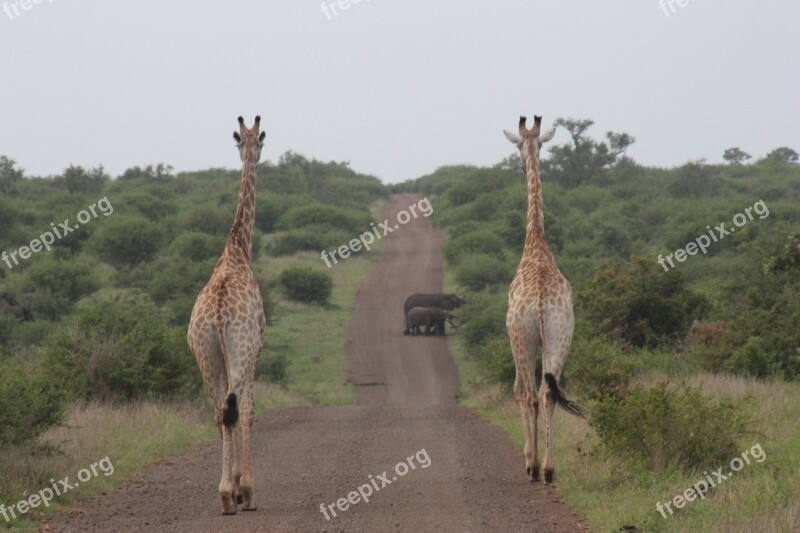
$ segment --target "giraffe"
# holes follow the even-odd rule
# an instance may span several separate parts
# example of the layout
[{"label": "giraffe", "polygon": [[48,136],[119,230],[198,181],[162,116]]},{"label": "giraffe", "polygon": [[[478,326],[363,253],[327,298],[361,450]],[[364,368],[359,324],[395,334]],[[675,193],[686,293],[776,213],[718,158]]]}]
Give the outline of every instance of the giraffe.
[{"label": "giraffe", "polygon": [[[506,326],[515,362],[516,374],[513,390],[520,409],[525,435],[525,453],[526,470],[531,482],[540,480],[540,467],[544,466],[544,483],[552,483],[556,477],[552,454],[552,419],[556,403],[573,415],[584,417],[578,406],[561,395],[557,383],[570,348],[574,325],[572,288],[559,269],[545,238],[539,162],[539,151],[543,143],[552,139],[556,128],[551,128],[540,135],[541,117],[536,115],[532,130],[526,128],[526,117],[522,116],[519,122],[519,135],[504,131],[507,138],[519,148],[527,177],[528,187],[528,203],[526,237],[521,259],[515,276],[509,288]],[[544,408],[545,454],[541,465],[538,453],[538,424],[540,401]],[[535,381],[535,369],[538,349],[542,355],[542,383],[538,393]]]},{"label": "giraffe", "polygon": [[[256,511],[256,505],[253,498],[253,481],[250,469],[250,430],[254,419],[252,393],[255,368],[262,347],[266,324],[260,291],[251,266],[252,239],[255,215],[256,173],[265,135],[264,131],[259,134],[260,117],[256,116],[254,126],[248,130],[241,115],[238,119],[240,131],[233,134],[243,163],[242,179],[238,205],[227,243],[208,283],[200,292],[192,312],[187,338],[190,347],[196,358],[215,409],[215,418],[222,440],[222,473],[219,489],[224,515],[236,514],[237,504],[242,504],[243,511]],[[231,466],[231,450],[234,454]]]}]

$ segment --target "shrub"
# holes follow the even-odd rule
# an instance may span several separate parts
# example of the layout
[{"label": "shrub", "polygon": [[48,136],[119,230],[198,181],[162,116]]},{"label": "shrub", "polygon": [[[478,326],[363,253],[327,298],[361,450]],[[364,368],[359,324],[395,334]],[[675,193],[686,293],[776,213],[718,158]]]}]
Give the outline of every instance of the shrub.
[{"label": "shrub", "polygon": [[710,469],[738,453],[737,440],[751,432],[752,421],[745,407],[745,400],[736,401],[726,398],[716,399],[686,385],[672,385],[663,381],[650,389],[637,384],[621,397],[609,397],[593,405],[589,423],[597,433],[599,440],[597,451],[621,460],[628,465],[656,471],[671,467],[683,469]]},{"label": "shrub", "polygon": [[256,367],[256,378],[265,377],[270,383],[281,384],[285,382],[287,375],[287,370],[290,362],[286,355],[281,353],[275,354],[268,354],[262,353]]},{"label": "shrub", "polygon": [[26,298],[35,318],[44,317],[55,320],[59,319],[72,308],[73,304],[83,297],[89,295],[99,288],[100,284],[91,264],[85,259],[59,260],[52,256],[42,256],[32,263],[26,274],[27,278],[27,285],[31,286],[36,290],[32,295]]},{"label": "shrub", "polygon": [[186,341],[184,328],[170,328],[166,325],[167,317],[145,296],[130,294],[118,295],[115,299],[91,302],[79,309],[65,326],[51,338],[46,347],[48,365],[59,379],[64,389],[72,398],[88,400],[94,399],[126,401],[142,397],[166,397],[192,392],[200,386],[200,375]]},{"label": "shrub", "polygon": [[481,169],[472,170],[465,173],[462,178],[447,190],[446,196],[452,206],[456,206],[466,204],[474,201],[487,192],[503,188],[515,183],[519,183],[519,177],[513,172],[500,169]]},{"label": "shrub", "polygon": [[152,194],[138,193],[130,193],[119,198],[115,197],[115,205],[126,212],[128,208],[137,210],[144,216],[151,220],[158,221],[168,215],[177,211],[177,207],[175,203],[164,199]]},{"label": "shrub", "polygon": [[210,205],[202,205],[196,207],[181,217],[179,225],[180,229],[188,231],[196,231],[213,235],[225,235],[229,233],[235,216],[235,208],[233,211]]},{"label": "shrub", "polygon": [[280,274],[279,278],[279,282],[283,290],[287,297],[293,300],[307,303],[326,304],[331,296],[333,285],[332,277],[328,274],[308,267],[289,267]]},{"label": "shrub", "polygon": [[487,287],[502,285],[508,285],[514,276],[514,272],[508,264],[494,257],[482,254],[471,255],[467,261],[463,261],[455,268],[455,277],[457,282],[462,286],[474,291],[479,291]]},{"label": "shrub", "polygon": [[570,382],[575,384],[574,388],[582,398],[591,401],[604,401],[608,399],[619,399],[625,396],[630,388],[636,369],[634,364],[629,358],[622,355],[622,347],[597,337],[587,340],[582,336],[574,336],[568,363]]},{"label": "shrub", "polygon": [[491,294],[481,293],[483,294],[472,294],[467,298],[468,304],[459,309],[459,317],[464,324],[461,330],[469,348],[474,348],[494,338],[506,336],[505,317],[506,317],[507,301],[506,295],[501,293]]},{"label": "shrub", "polygon": [[96,249],[103,259],[116,267],[134,265],[151,260],[160,249],[163,233],[162,228],[144,217],[136,216],[119,216],[105,222],[94,234],[94,241]]},{"label": "shrub", "polygon": [[[489,380],[502,384],[511,392],[516,374],[516,370],[515,363],[509,340],[506,336],[493,338],[493,339],[477,349],[476,355],[482,362],[481,366],[484,373]],[[537,360],[537,367],[540,367],[540,362]]]},{"label": "shrub", "polygon": [[170,245],[172,255],[194,262],[198,262],[212,258],[218,258],[222,253],[227,240],[222,236],[193,231],[182,232]]},{"label": "shrub", "polygon": [[489,230],[480,230],[459,236],[449,241],[446,245],[444,250],[444,254],[448,262],[452,265],[456,265],[463,258],[479,253],[495,257],[502,260],[504,258],[503,247],[503,242],[494,233]]},{"label": "shrub", "polygon": [[29,441],[34,439],[46,429],[61,422],[64,417],[64,405],[61,384],[47,376],[42,364],[24,364],[14,359],[0,362],[0,403],[3,407],[0,411],[0,445],[11,444],[27,444],[26,448],[31,449]]},{"label": "shrub", "polygon": [[654,346],[660,343],[674,343],[684,338],[695,316],[702,311],[706,304],[705,299],[687,287],[686,280],[680,271],[673,270],[666,272],[652,259],[634,256],[629,262],[618,266],[608,266],[599,270],[580,299],[584,303],[588,316],[597,326],[599,330],[615,339],[626,341],[636,346]]},{"label": "shrub", "polygon": [[281,216],[277,224],[277,228],[291,230],[309,226],[321,226],[329,228],[336,228],[351,233],[357,233],[368,231],[371,219],[368,213],[352,209],[348,209],[317,203],[291,208]]},{"label": "shrub", "polygon": [[[302,251],[311,251],[319,253],[323,250],[331,250],[349,242],[353,237],[349,233],[335,229],[331,230],[322,226],[310,226],[290,231],[277,237],[268,250],[270,254],[276,256],[290,255]],[[357,253],[351,251],[351,256],[360,253],[364,250],[360,249]]]}]

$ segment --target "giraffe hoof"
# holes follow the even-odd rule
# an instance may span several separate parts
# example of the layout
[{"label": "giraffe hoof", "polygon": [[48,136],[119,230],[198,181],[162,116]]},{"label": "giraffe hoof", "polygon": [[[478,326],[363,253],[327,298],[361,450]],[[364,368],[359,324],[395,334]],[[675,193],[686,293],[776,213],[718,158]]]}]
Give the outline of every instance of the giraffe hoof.
[{"label": "giraffe hoof", "polygon": [[544,481],[546,484],[550,484],[554,482],[556,477],[555,475],[555,471],[553,470],[545,470],[544,477]]},{"label": "giraffe hoof", "polygon": [[540,479],[540,471],[539,467],[527,467],[526,471],[529,477],[530,482],[538,482]]},{"label": "giraffe hoof", "polygon": [[252,507],[244,507],[243,506],[242,511],[249,511],[247,512],[257,511],[257,506],[255,505],[250,506]]}]

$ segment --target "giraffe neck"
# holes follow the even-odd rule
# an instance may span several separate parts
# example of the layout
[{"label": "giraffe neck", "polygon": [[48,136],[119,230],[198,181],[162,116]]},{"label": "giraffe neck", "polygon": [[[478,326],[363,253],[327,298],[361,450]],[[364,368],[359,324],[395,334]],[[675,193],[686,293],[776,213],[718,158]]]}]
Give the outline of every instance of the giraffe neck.
[{"label": "giraffe neck", "polygon": [[244,161],[238,206],[225,250],[231,251],[235,250],[243,253],[249,261],[252,255],[252,242],[255,218],[256,182],[257,162],[253,161],[249,154]]},{"label": "giraffe neck", "polygon": [[529,147],[525,159],[525,165],[528,187],[528,203],[526,237],[523,253],[523,257],[530,256],[539,250],[545,250],[548,255],[552,255],[545,238],[543,208],[540,176],[538,155],[533,147]]}]

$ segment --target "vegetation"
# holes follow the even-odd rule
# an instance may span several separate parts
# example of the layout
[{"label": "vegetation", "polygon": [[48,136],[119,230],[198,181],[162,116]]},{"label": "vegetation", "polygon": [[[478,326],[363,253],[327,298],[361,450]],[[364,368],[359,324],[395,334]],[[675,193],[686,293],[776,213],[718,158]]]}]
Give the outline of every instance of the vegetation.
[{"label": "vegetation", "polygon": [[330,275],[326,273],[307,267],[292,267],[283,271],[279,277],[279,281],[287,297],[298,302],[313,303],[322,305],[327,303],[330,297],[333,287],[333,283]]},{"label": "vegetation", "polygon": [[[225,243],[236,208],[240,171],[215,170],[174,174],[168,165],[135,167],[113,180],[100,169],[69,168],[63,175],[45,178],[29,177],[7,157],[0,158],[0,243],[9,254],[51,228],[50,222],[69,218],[73,226],[78,213],[105,196],[114,213],[95,218],[56,242],[50,251],[35,253],[10,269],[0,262],[0,294],[9,294],[32,314],[34,321],[20,321],[12,316],[0,316],[0,443],[0,503],[17,502],[24,493],[110,454],[118,473],[81,491],[83,495],[121,481],[144,464],[199,440],[216,437],[211,407],[201,385],[201,377],[185,339],[191,309],[200,290],[208,280]],[[389,192],[376,178],[355,173],[344,163],[323,163],[288,152],[275,164],[265,162],[260,170],[253,256],[270,327],[257,368],[257,406],[260,411],[277,406],[351,403],[354,395],[345,378],[344,337],[358,283],[369,272],[375,253],[351,260],[322,277],[301,278],[302,294],[330,303],[324,307],[284,299],[278,277],[281,272],[320,266],[319,251],[270,258],[263,254],[288,234],[280,222],[283,218],[308,228],[298,207],[310,204],[347,221],[345,230],[331,230],[336,246],[347,240],[336,235],[358,224],[369,225],[371,211]],[[59,507],[82,495],[78,494],[58,500]],[[311,320],[327,325],[307,332]],[[35,520],[42,516],[39,509],[25,517]],[[13,526],[26,526],[20,519]]]},{"label": "vegetation", "polygon": [[[609,131],[602,142],[589,138],[590,120],[559,119],[556,123],[569,134],[569,141],[547,149],[541,163],[546,236],[560,267],[573,287],[577,329],[560,384],[590,412],[589,424],[566,416],[557,417],[556,459],[565,496],[601,530],[704,530],[726,526],[740,530],[789,530],[796,526],[797,506],[793,497],[800,489],[780,468],[800,469],[799,459],[746,471],[721,490],[731,491],[714,504],[709,499],[665,523],[654,504],[668,499],[757,442],[785,459],[798,433],[789,413],[800,414],[800,339],[797,326],[800,322],[800,167],[793,149],[782,147],[755,161],[739,147],[725,151],[723,166],[694,160],[671,170],[643,167],[624,154],[634,137]],[[449,274],[447,289],[463,294],[469,304],[458,310],[463,326],[454,347],[462,377],[464,402],[509,431],[522,446],[518,409],[511,393],[515,370],[505,326],[508,284],[517,267],[525,237],[526,181],[519,156],[514,153],[492,168],[453,166],[393,187],[393,191],[425,193],[437,207],[431,223],[449,236],[445,251]],[[663,267],[657,260],[683,248],[721,223],[736,230],[670,265]],[[765,208],[743,224],[736,214],[755,209],[759,201]]]}]

